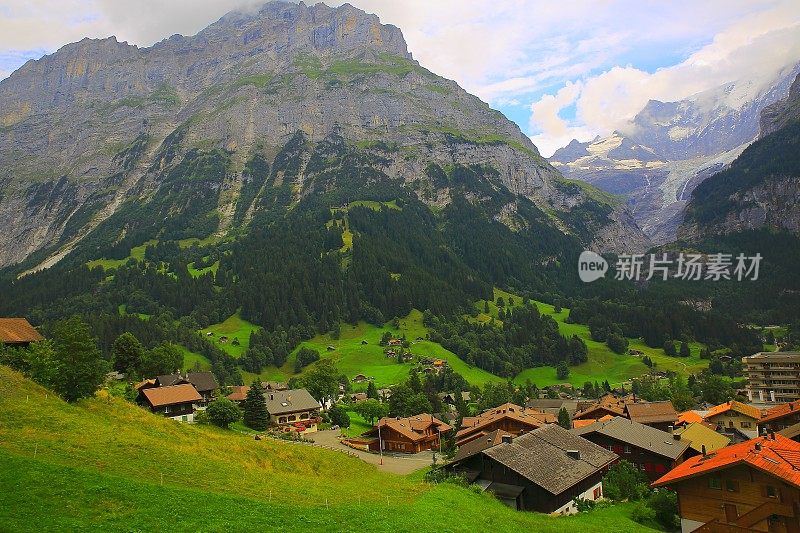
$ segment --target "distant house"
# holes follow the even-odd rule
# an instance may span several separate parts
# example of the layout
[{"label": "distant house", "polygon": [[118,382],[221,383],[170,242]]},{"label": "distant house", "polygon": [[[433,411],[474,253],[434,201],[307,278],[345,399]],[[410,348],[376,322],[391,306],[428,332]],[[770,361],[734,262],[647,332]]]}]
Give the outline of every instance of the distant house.
[{"label": "distant house", "polygon": [[267,410],[270,415],[271,424],[282,428],[286,431],[307,432],[316,432],[320,420],[319,415],[321,404],[311,396],[306,389],[291,389],[282,391],[265,391],[264,395],[267,403]]},{"label": "distant house", "polygon": [[514,438],[508,433],[497,430],[460,448],[456,457],[446,468],[457,473],[461,473],[472,483],[491,492],[505,504],[515,509],[548,513],[571,514],[577,512],[574,500],[578,498],[595,501],[603,497],[602,477],[608,467],[618,459],[615,454],[568,431],[555,424],[549,424]]},{"label": "distant house", "polygon": [[430,414],[425,413],[405,418],[397,417],[384,417],[370,430],[364,433],[362,437],[370,438],[367,442],[369,449],[375,451],[381,450],[404,453],[416,453],[426,450],[440,448],[440,434],[453,430],[451,426],[439,420]]},{"label": "distant house", "polygon": [[45,338],[24,318],[0,318],[0,344],[13,347],[26,347],[32,343],[39,342]]},{"label": "distant house", "polygon": [[778,405],[767,410],[760,419],[757,425],[760,433],[771,431],[779,431],[794,425],[800,423],[800,401]]},{"label": "distant house", "polygon": [[401,346],[403,343],[402,339],[390,339],[387,344],[390,346]]},{"label": "distant house", "polygon": [[664,401],[631,403],[625,404],[625,416],[631,420],[664,431],[668,431],[669,427],[674,426],[678,418],[678,414],[675,409],[671,401]]},{"label": "distant house", "polygon": [[262,384],[265,390],[270,391],[284,391],[289,389],[288,384],[284,382],[274,381],[267,381]]},{"label": "distant house", "polygon": [[250,386],[232,386],[231,388],[232,392],[226,396],[227,399],[236,403],[240,404],[244,402],[250,389]]},{"label": "distant house", "polygon": [[598,419],[604,416],[609,415],[613,417],[618,416],[625,416],[625,408],[628,403],[632,403],[636,401],[634,395],[629,395],[621,397],[608,393],[595,401],[589,402],[582,402],[578,405],[578,409],[573,416],[573,420],[590,419]]},{"label": "distant house", "polygon": [[141,388],[136,403],[149,407],[152,412],[161,414],[166,417],[183,422],[193,422],[197,404],[202,401],[202,397],[192,385],[187,383],[157,387]]},{"label": "distant house", "polygon": [[679,436],[681,440],[688,442],[693,455],[705,453],[712,453],[731,444],[730,438],[717,432],[701,422],[695,422],[683,427],[674,429],[673,434]]},{"label": "distant house", "polygon": [[606,415],[596,420],[592,419],[580,419],[572,420],[572,428],[580,428],[588,426],[593,424],[597,422],[604,422],[609,421],[616,417],[610,415]]},{"label": "distant house", "polygon": [[387,388],[384,388],[376,390],[380,399],[388,400],[391,397],[392,393],[391,389]]},{"label": "distant house", "polygon": [[682,462],[686,456],[689,443],[680,439],[675,435],[630,420],[622,417],[616,417],[611,420],[604,422],[597,422],[588,426],[569,430],[574,433],[614,453],[637,466],[651,481],[656,479]]},{"label": "distant house", "polygon": [[202,398],[200,405],[204,406],[214,399],[216,390],[219,389],[219,385],[213,373],[209,371],[203,371],[199,372],[189,372],[184,375],[179,373],[175,374],[161,375],[156,378],[156,384],[160,387],[188,383],[193,385]]},{"label": "distant house", "polygon": [[462,392],[452,393],[439,393],[438,396],[442,402],[447,404],[454,405],[456,401],[457,394],[461,396],[462,400],[465,402],[469,402],[470,394],[467,390]]},{"label": "distant house", "polygon": [[367,400],[368,398],[367,394],[364,392],[358,392],[350,395],[350,398],[351,402],[355,403]]},{"label": "distant house", "polygon": [[751,438],[758,436],[758,424],[761,418],[761,411],[756,407],[736,401],[731,401],[712,407],[705,415],[704,420],[726,431],[738,430]]},{"label": "distant house", "polygon": [[516,436],[546,424],[555,423],[558,419],[553,415],[532,409],[527,409],[511,403],[507,403],[492,409],[489,409],[474,417],[463,417],[461,428],[457,435],[457,445],[461,446],[474,439],[482,437],[496,429],[500,429]]},{"label": "distant house", "polygon": [[735,444],[708,454],[692,457],[656,481],[653,487],[668,487],[677,492],[682,531],[725,532],[769,531],[790,533],[800,531],[800,444],[780,435],[770,435]]},{"label": "distant house", "polygon": [[685,426],[692,423],[697,422],[703,422],[703,416],[698,412],[693,410],[689,410],[679,414],[675,426]]},{"label": "distant house", "polygon": [[368,377],[362,374],[357,374],[359,375],[354,376],[351,381],[354,383],[363,383],[368,381]]}]

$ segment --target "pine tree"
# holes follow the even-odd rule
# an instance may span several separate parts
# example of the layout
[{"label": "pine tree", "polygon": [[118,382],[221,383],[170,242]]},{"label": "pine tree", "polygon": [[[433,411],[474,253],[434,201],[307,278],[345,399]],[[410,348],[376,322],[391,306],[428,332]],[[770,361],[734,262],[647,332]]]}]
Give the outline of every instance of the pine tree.
[{"label": "pine tree", "polygon": [[258,378],[252,384],[248,392],[243,405],[244,411],[243,419],[246,426],[256,430],[264,430],[268,425],[269,417],[263,392],[263,386]]},{"label": "pine tree", "polygon": [[366,393],[368,398],[373,399],[378,399],[378,392],[376,387],[373,381],[369,381]]},{"label": "pine tree", "polygon": [[570,417],[565,407],[561,407],[558,414],[558,424],[565,429],[571,429],[571,422]]}]

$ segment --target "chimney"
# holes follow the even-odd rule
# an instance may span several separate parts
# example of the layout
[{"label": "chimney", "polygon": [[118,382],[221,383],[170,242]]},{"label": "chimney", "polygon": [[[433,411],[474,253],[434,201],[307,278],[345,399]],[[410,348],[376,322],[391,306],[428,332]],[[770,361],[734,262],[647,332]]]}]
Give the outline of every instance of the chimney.
[{"label": "chimney", "polygon": [[762,446],[761,442],[756,442],[755,445],[755,451],[760,451],[762,450]]},{"label": "chimney", "polygon": [[701,446],[701,451],[704,458],[707,454],[706,449],[706,446],[704,445]]},{"label": "chimney", "polygon": [[502,443],[504,444],[508,444],[512,443],[512,436],[510,435],[503,435],[502,438]]},{"label": "chimney", "polygon": [[581,454],[579,450],[567,450],[567,456],[571,458],[576,460],[580,460],[581,458]]},{"label": "chimney", "polygon": [[776,439],[774,430],[770,432],[770,436],[771,440],[775,440]]},{"label": "chimney", "polygon": [[671,425],[669,426],[668,427],[668,431],[671,435],[674,434],[674,427],[675,426]]}]

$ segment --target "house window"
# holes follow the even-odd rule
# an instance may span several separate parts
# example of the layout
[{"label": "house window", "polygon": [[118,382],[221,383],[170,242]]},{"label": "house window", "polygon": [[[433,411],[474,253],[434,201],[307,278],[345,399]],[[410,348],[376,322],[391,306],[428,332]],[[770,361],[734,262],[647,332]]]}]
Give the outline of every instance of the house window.
[{"label": "house window", "polygon": [[170,406],[165,406],[164,409],[164,413],[170,413],[171,409],[170,410]]},{"label": "house window", "polygon": [[305,420],[309,419],[309,414],[307,413],[302,413],[300,416],[301,420]]},{"label": "house window", "polygon": [[770,498],[777,498],[777,492],[775,487],[771,485],[767,485],[765,488],[765,492],[767,497]]},{"label": "house window", "polygon": [[728,478],[725,482],[726,491],[731,492],[738,492],[739,490],[739,486],[737,481],[729,479]]},{"label": "house window", "polygon": [[188,422],[188,417],[187,415],[183,415],[181,418],[181,421],[184,422]]},{"label": "house window", "polygon": [[288,417],[288,421],[291,422],[296,421],[296,419],[297,419],[295,415],[291,415]]},{"label": "house window", "polygon": [[279,419],[279,423],[286,423],[287,421],[286,417],[280,417]]},{"label": "house window", "polygon": [[744,428],[749,428],[751,427],[751,423],[747,421],[742,421],[741,423],[741,427]]},{"label": "house window", "polygon": [[596,487],[593,492],[593,499],[596,500],[602,497],[602,492],[601,487]]},{"label": "house window", "polygon": [[722,486],[720,477],[709,477],[708,481],[708,485],[710,489],[719,490],[721,490]]},{"label": "house window", "polygon": [[630,454],[631,452],[631,446],[629,445],[625,445],[624,448],[624,453],[626,454]]}]

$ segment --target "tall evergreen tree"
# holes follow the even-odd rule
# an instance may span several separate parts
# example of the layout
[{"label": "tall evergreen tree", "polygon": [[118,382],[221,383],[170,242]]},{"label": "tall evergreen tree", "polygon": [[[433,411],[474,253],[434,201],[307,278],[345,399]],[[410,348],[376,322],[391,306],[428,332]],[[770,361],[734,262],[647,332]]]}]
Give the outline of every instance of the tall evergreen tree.
[{"label": "tall evergreen tree", "polygon": [[565,407],[561,407],[558,414],[558,424],[565,429],[571,429],[571,422],[570,417]]},{"label": "tall evergreen tree", "polygon": [[103,382],[107,368],[107,364],[102,358],[96,339],[91,335],[89,327],[78,315],[56,323],[53,337],[55,346],[53,381],[54,389],[67,401],[72,402],[84,397],[91,396]]},{"label": "tall evergreen tree", "polygon": [[253,382],[246,396],[243,406],[243,421],[246,426],[256,430],[264,430],[268,426],[269,420],[269,414],[267,410],[263,387],[260,380],[256,378]]},{"label": "tall evergreen tree", "polygon": [[366,393],[368,398],[371,399],[378,399],[378,392],[376,387],[373,381],[369,381]]}]

